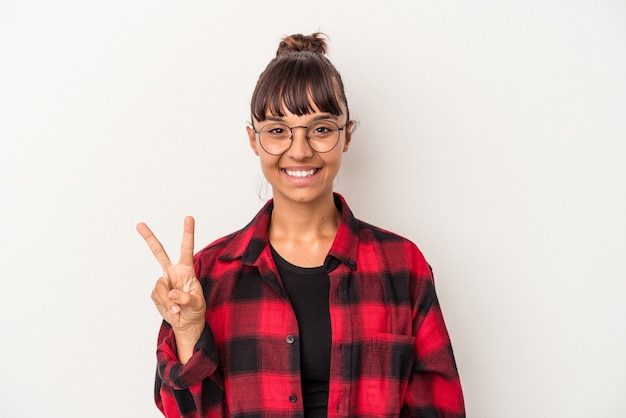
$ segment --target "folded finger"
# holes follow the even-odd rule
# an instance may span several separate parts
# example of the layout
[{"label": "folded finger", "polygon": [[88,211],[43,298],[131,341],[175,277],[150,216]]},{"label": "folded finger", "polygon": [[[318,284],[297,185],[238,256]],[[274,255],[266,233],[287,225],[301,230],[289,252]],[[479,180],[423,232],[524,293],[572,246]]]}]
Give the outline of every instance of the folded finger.
[{"label": "folded finger", "polygon": [[174,302],[169,298],[170,289],[166,282],[164,278],[160,278],[157,282],[151,296],[161,315],[165,317],[166,313],[172,313],[176,314],[180,311],[180,307]]},{"label": "folded finger", "polygon": [[167,308],[163,303],[158,295],[154,290],[151,296],[156,308],[162,317],[165,318],[166,314],[168,313],[168,309]]}]

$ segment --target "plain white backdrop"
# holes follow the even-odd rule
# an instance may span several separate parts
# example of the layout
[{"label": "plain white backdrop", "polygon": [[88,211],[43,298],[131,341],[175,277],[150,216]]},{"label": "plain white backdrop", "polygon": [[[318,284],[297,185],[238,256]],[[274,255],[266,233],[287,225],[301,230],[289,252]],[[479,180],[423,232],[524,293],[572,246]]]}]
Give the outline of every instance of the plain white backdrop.
[{"label": "plain white backdrop", "polygon": [[0,414],[4,417],[159,417],[152,399],[156,334],[160,321],[149,295],[161,270],[134,228],[138,221],[146,221],[176,258],[185,214],[197,217],[196,249],[246,224],[270,194],[264,188],[258,163],[247,143],[248,104],[255,83],[283,35],[324,31],[330,38],[330,57],[343,75],[353,117],[361,122],[336,185],[359,218],[405,235],[418,244],[432,265],[465,391],[469,418],[582,417],[626,417],[626,123],[626,3],[622,0],[318,1],[306,4],[283,1],[62,1],[1,0],[0,13]]}]

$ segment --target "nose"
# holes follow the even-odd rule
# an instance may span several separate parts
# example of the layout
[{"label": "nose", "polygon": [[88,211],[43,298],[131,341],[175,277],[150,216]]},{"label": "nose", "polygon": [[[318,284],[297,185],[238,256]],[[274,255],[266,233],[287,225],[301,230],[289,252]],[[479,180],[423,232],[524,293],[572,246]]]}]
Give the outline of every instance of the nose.
[{"label": "nose", "polygon": [[291,142],[292,140],[291,146],[287,152],[295,159],[301,159],[309,157],[313,154],[313,151],[309,144],[307,134],[307,127],[303,126],[297,126],[290,128],[292,137]]}]

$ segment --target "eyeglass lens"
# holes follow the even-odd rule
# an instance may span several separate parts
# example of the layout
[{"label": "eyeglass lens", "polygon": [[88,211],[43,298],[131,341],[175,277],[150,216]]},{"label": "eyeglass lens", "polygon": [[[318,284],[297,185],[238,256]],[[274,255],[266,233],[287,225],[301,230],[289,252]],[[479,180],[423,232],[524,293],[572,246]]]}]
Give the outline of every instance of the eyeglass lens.
[{"label": "eyeglass lens", "polygon": [[319,121],[307,127],[293,127],[291,128],[286,125],[277,123],[271,123],[261,128],[260,133],[260,141],[264,150],[270,154],[279,155],[285,152],[290,148],[292,141],[294,129],[306,128],[306,134],[308,142],[312,149],[321,153],[328,152],[334,148],[338,142],[340,134],[340,129],[337,124],[332,121]]}]

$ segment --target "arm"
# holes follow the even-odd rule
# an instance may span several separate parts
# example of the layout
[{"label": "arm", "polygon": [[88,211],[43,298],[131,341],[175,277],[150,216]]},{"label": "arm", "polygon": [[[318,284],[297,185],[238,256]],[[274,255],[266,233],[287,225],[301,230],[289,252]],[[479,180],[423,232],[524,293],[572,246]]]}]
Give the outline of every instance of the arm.
[{"label": "arm", "polygon": [[402,417],[464,418],[465,414],[464,400],[460,381],[449,337],[436,294],[433,280],[430,272],[417,288],[417,296],[413,326],[416,337],[415,357],[407,392],[402,410]]},{"label": "arm", "polygon": [[137,225],[138,230],[163,268],[163,276],[158,279],[152,294],[152,299],[164,320],[159,333],[157,349],[158,365],[155,386],[155,400],[158,407],[166,417],[195,418],[221,416],[223,395],[223,383],[217,368],[217,356],[212,333],[206,322],[206,302],[202,287],[196,276],[193,259],[194,235],[194,219],[188,216],[185,220],[180,260],[176,265],[171,262],[161,244],[148,227],[142,223]]},{"label": "arm", "polygon": [[194,348],[193,352],[186,364],[182,364],[178,359],[175,337],[171,326],[164,320],[159,333],[157,348],[157,371],[155,381],[155,401],[157,406],[166,417],[194,418],[207,417],[223,417],[223,397],[224,393],[222,376],[217,369],[217,356],[212,334],[207,324]]}]

